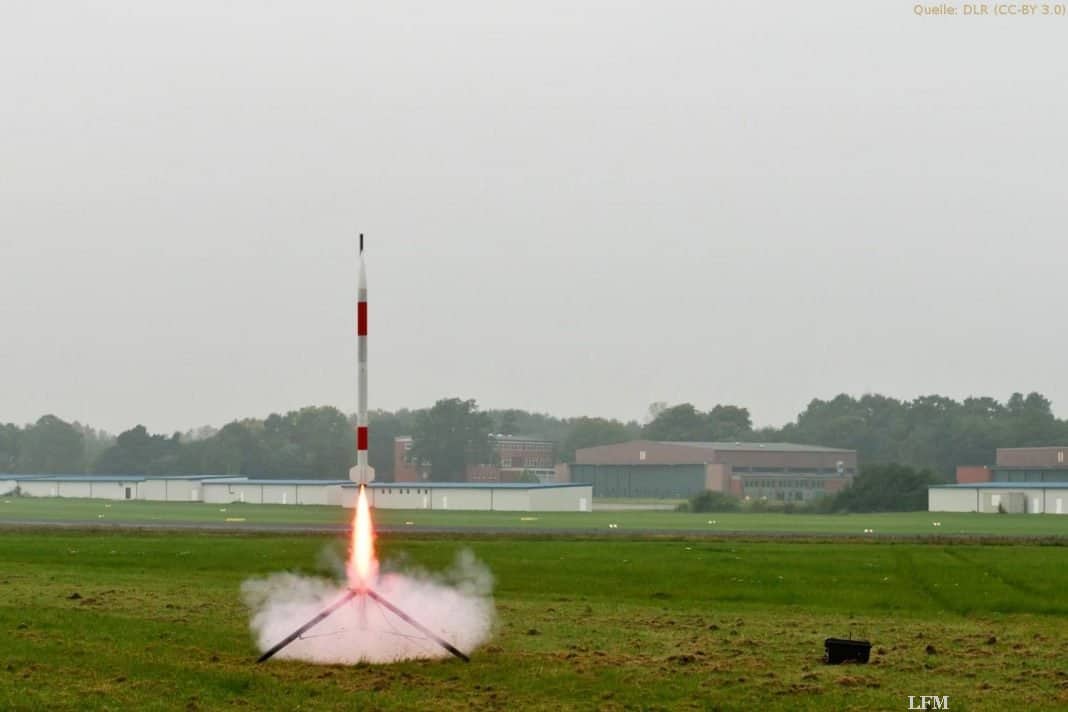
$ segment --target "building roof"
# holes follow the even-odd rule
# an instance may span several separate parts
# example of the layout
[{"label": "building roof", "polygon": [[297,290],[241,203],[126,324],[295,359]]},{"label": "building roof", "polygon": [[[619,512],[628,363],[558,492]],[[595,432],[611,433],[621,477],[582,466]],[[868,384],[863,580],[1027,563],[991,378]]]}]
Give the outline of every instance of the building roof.
[{"label": "building roof", "polygon": [[234,475],[146,475],[144,479],[157,480],[208,480],[233,479],[239,477]]},{"label": "building roof", "polygon": [[553,442],[541,436],[527,435],[497,434],[490,433],[491,438],[499,441],[514,442],[529,442],[548,443]]},{"label": "building roof", "polygon": [[1068,489],[1068,482],[984,482],[980,483],[950,484],[932,485],[927,489],[1041,489]]},{"label": "building roof", "polygon": [[232,478],[218,478],[204,484],[234,484],[267,485],[282,485],[286,486],[299,485],[340,485],[352,482],[348,480],[326,479],[303,479],[299,478],[291,479],[234,477]]},{"label": "building roof", "polygon": [[[489,438],[499,441],[514,442],[526,442],[549,443],[554,443],[552,441],[540,436],[517,435],[505,434],[498,434],[490,433]],[[394,436],[394,442],[408,442],[413,441],[412,435]]]},{"label": "building roof", "polygon": [[227,475],[138,475],[104,474],[89,475],[85,474],[49,474],[13,475],[0,475],[0,478],[5,478],[20,481],[38,480],[75,482],[79,481],[90,482],[125,482],[151,480],[210,480],[245,479],[241,476]]},{"label": "building roof", "polygon": [[853,450],[800,444],[777,442],[699,442],[677,441],[654,441],[666,444],[712,450],[735,451],[805,452],[832,452],[853,453]]},{"label": "building roof", "polygon": [[[393,488],[403,488],[478,489],[542,489],[576,487],[591,487],[589,483],[510,483],[456,482],[396,482],[386,483],[374,482],[366,486],[372,489]],[[355,483],[349,482],[341,486],[345,488],[353,488],[359,486]]]},{"label": "building roof", "polygon": [[86,475],[12,475],[8,478],[17,481],[74,482],[137,482],[144,481],[145,477],[138,475]]},{"label": "building roof", "polygon": [[146,480],[194,480],[211,484],[293,485],[332,485],[351,484],[351,480],[345,479],[266,478],[252,478],[240,475],[181,475],[159,476],[125,475],[16,475],[0,475],[0,479],[8,479],[16,481],[75,482],[97,483],[110,482],[142,482]]}]

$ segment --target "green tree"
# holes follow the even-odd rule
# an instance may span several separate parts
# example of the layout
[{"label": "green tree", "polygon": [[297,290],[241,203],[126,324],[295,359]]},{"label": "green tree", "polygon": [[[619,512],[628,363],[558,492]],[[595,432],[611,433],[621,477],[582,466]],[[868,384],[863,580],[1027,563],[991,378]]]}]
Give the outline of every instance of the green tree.
[{"label": "green tree", "polygon": [[928,506],[928,486],[936,483],[936,478],[929,469],[917,469],[896,463],[886,464],[864,465],[851,486],[835,495],[832,507],[835,511],[864,512],[893,511],[915,511],[926,510]]},{"label": "green tree", "polygon": [[520,411],[515,409],[507,409],[500,412],[497,418],[497,428],[496,432],[507,435],[520,435],[519,429]]},{"label": "green tree", "polygon": [[542,413],[534,413],[519,409],[507,409],[505,410],[490,410],[484,411],[491,419],[494,425],[495,432],[541,438],[557,443],[562,442],[566,437],[569,428],[566,420]]},{"label": "green tree", "polygon": [[741,507],[741,503],[738,498],[727,493],[715,491],[706,491],[692,497],[687,501],[677,506],[676,511],[701,512],[729,512],[738,511]]},{"label": "green tree", "polygon": [[1050,401],[1039,393],[1033,392],[1024,397],[1021,393],[1013,393],[1006,404],[1005,410],[1008,423],[1008,434],[1013,446],[1037,446],[1054,444],[1062,431],[1052,413]]},{"label": "green tree", "polygon": [[661,413],[669,407],[668,403],[664,401],[656,401],[649,404],[645,420],[646,424],[657,419]]},{"label": "green tree", "polygon": [[[356,442],[354,429],[345,415],[334,407],[306,407],[283,415],[272,414],[260,424],[256,421],[242,421],[256,438],[244,440],[252,448],[257,439],[263,448],[260,467],[263,474],[276,476],[337,479],[347,479],[349,469],[355,461]],[[242,467],[253,467],[257,459],[250,456]],[[220,436],[221,432],[207,441],[208,446]]]},{"label": "green tree", "polygon": [[295,417],[295,410],[283,415],[274,412],[264,420],[262,438],[265,451],[264,475],[296,477],[307,474],[306,460],[302,445],[297,440],[293,431],[293,421]]},{"label": "green tree", "polygon": [[651,440],[668,441],[701,441],[708,440],[710,435],[707,416],[698,411],[691,403],[685,403],[666,408],[660,411],[653,420],[646,425],[643,430],[643,436]]},{"label": "green tree", "polygon": [[15,473],[17,470],[17,466],[19,451],[19,445],[22,434],[22,430],[17,425],[10,423],[5,424],[0,424],[0,472],[5,473]]},{"label": "green tree", "polygon": [[203,442],[201,449],[200,466],[203,471],[218,474],[262,475],[267,474],[267,455],[261,436],[263,429],[262,424],[256,421],[235,421],[225,425],[215,435]]},{"label": "green tree", "polygon": [[16,471],[23,473],[61,474],[80,473],[85,471],[85,460],[84,439],[81,433],[70,424],[53,415],[44,415],[35,424],[26,428],[19,439]]},{"label": "green tree", "polygon": [[71,425],[82,434],[84,441],[84,458],[85,464],[84,471],[93,471],[93,465],[104,452],[115,443],[116,437],[105,431],[95,429],[90,426],[82,424],[76,421]]},{"label": "green tree", "polygon": [[671,441],[732,441],[753,438],[752,425],[748,409],[732,405],[717,405],[710,411],[706,413],[699,411],[690,402],[664,408],[659,402],[650,406],[650,414],[656,413],[653,418],[643,429],[642,435],[650,440]]},{"label": "green tree", "polygon": [[492,452],[489,436],[493,420],[485,413],[479,412],[476,401],[451,398],[437,401],[433,407],[416,415],[413,431],[413,441],[410,457],[415,461],[429,465],[432,479],[436,481],[461,481],[465,479],[467,466],[491,461]]},{"label": "green tree", "polygon": [[950,432],[952,442],[946,443],[946,449],[950,451],[954,466],[959,465],[980,465],[994,462],[996,449],[1009,443],[1008,430],[1005,414],[1005,407],[992,397],[966,398],[955,413]]},{"label": "green tree", "polygon": [[177,461],[180,448],[180,440],[177,434],[171,437],[149,434],[144,425],[139,425],[122,433],[116,439],[115,444],[102,453],[93,466],[93,471],[102,474],[135,475],[166,474],[172,464]]},{"label": "green tree", "polygon": [[347,478],[349,469],[355,462],[356,441],[355,434],[344,415],[334,407],[306,407],[296,412],[287,414],[292,424],[292,436],[303,452],[306,466],[303,473],[317,477],[330,478]]},{"label": "green tree", "polygon": [[733,441],[749,439],[752,435],[752,425],[750,415],[747,408],[730,405],[716,405],[707,415],[709,439],[713,441]]},{"label": "green tree", "polygon": [[960,409],[960,404],[949,398],[937,395],[920,396],[908,404],[906,420],[909,426],[898,444],[898,461],[917,467],[929,467],[942,475],[943,479],[948,479],[959,462],[957,454],[952,448],[954,429]]}]

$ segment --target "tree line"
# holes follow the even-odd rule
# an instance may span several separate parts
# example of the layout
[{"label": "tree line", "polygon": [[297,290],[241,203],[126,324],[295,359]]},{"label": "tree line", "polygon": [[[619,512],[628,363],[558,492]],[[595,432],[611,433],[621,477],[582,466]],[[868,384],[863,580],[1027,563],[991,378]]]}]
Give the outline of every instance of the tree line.
[{"label": "tree line", "polygon": [[[748,408],[721,403],[704,412],[692,404],[652,403],[645,423],[585,416],[564,418],[516,409],[481,410],[475,401],[448,397],[425,409],[371,412],[369,459],[381,481],[392,481],[394,436],[413,435],[411,457],[429,466],[435,480],[459,479],[467,465],[484,463],[490,456],[490,433],[536,436],[557,443],[557,461],[572,461],[576,449],[642,438],[655,440],[787,442],[855,449],[862,463],[895,463],[932,472],[935,479],[951,480],[957,464],[992,464],[995,448],[1068,443],[1068,421],[1055,418],[1049,400],[1038,393],[1014,394],[1003,402],[990,397],[973,397],[958,401],[937,394],[904,401],[872,393],[858,398],[843,394],[829,400],[814,399],[795,420],[780,428],[753,428]],[[0,424],[0,473],[191,474],[232,474],[305,478],[344,478],[354,461],[354,418],[332,407],[307,407],[285,413],[233,421],[218,429],[205,427],[183,433],[153,434],[141,424],[116,436],[48,414],[28,425]]]}]

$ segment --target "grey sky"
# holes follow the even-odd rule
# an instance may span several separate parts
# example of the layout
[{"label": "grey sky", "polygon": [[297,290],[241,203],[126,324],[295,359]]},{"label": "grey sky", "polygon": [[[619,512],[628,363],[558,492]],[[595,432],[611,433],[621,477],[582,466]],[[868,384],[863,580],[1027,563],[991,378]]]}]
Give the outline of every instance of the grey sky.
[{"label": "grey sky", "polygon": [[1068,399],[1063,320],[1068,171],[1068,18],[920,18],[907,2],[459,2],[4,3],[0,33],[0,421],[28,422],[47,412],[118,431],[139,422],[163,432],[317,403],[355,409],[354,232],[367,232],[371,310],[370,401],[375,408],[420,407],[446,396],[474,397],[485,406],[640,419],[651,401],[746,404],[759,425],[789,421],[814,397],[874,391],[905,398],[932,391],[956,397],[1040,390],[1063,416]]}]

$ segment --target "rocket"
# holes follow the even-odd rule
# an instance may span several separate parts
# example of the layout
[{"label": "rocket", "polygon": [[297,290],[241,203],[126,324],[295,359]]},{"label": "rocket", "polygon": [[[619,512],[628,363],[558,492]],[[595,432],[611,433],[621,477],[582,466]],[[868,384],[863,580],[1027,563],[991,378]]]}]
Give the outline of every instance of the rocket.
[{"label": "rocket", "polygon": [[357,465],[349,470],[349,479],[360,484],[368,484],[374,480],[374,470],[368,463],[369,423],[367,405],[367,378],[368,374],[367,363],[368,315],[366,268],[363,253],[363,233],[359,237],[356,325],[357,348],[358,399],[356,433],[357,455]]}]

